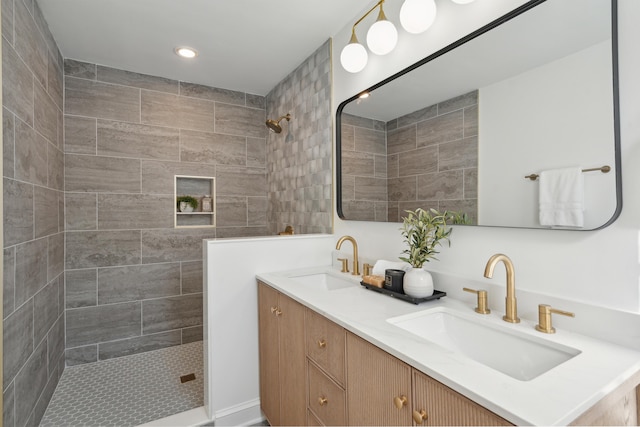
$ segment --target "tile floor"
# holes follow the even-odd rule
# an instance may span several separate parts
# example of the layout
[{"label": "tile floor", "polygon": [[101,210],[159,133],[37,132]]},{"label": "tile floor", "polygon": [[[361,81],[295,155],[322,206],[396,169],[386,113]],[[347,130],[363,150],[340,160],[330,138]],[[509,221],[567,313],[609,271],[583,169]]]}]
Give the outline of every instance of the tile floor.
[{"label": "tile floor", "polygon": [[[203,379],[203,345],[200,341],[169,348],[83,365],[66,368],[42,420],[40,426],[86,426],[115,427],[134,426],[198,407],[203,405],[204,384]],[[194,372],[197,379],[181,384],[180,377]]]}]

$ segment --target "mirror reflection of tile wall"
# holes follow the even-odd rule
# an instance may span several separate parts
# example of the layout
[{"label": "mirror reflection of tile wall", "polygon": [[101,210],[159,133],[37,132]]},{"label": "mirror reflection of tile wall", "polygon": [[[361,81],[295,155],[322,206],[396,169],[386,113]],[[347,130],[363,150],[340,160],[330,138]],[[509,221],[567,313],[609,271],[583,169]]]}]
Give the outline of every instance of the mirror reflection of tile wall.
[{"label": "mirror reflection of tile wall", "polygon": [[343,113],[342,132],[342,189],[343,211],[346,219],[397,222],[401,221],[405,211],[419,208],[466,212],[473,224],[477,224],[478,109],[478,91],[474,91],[401,116],[386,123]]}]

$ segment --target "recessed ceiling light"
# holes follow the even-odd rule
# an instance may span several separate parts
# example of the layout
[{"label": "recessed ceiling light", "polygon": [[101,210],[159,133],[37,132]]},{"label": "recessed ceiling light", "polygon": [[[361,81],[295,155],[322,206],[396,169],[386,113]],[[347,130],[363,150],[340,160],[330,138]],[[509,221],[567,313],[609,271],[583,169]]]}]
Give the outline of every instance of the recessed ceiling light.
[{"label": "recessed ceiling light", "polygon": [[198,53],[195,49],[188,47],[178,47],[175,49],[175,53],[180,56],[186,58],[192,58],[197,57]]}]

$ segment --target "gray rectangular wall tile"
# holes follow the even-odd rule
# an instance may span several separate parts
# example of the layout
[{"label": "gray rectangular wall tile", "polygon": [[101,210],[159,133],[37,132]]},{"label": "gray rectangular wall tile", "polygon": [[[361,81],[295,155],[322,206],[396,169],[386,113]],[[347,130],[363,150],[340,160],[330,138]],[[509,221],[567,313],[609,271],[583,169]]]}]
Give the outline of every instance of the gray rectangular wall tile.
[{"label": "gray rectangular wall tile", "polygon": [[164,331],[192,326],[201,325],[203,317],[203,298],[202,293],[182,296],[165,298],[143,301],[143,330],[145,334]]},{"label": "gray rectangular wall tile", "polygon": [[62,274],[64,270],[64,233],[60,232],[60,233],[55,234],[48,237],[48,247],[47,252],[48,262],[47,275],[49,282]]},{"label": "gray rectangular wall tile", "polygon": [[57,366],[59,359],[64,355],[65,345],[65,327],[64,316],[59,316],[49,332],[47,339],[48,351],[47,349],[48,356],[49,372],[52,372]]},{"label": "gray rectangular wall tile", "polygon": [[220,133],[258,138],[264,137],[268,131],[264,125],[266,119],[264,110],[244,107],[240,106],[220,103],[216,103],[215,116],[215,131]]},{"label": "gray rectangular wall tile", "polygon": [[385,132],[360,128],[356,128],[355,131],[354,138],[355,150],[359,152],[364,152],[378,154],[386,154],[387,150]]},{"label": "gray rectangular wall tile", "polygon": [[66,192],[65,197],[66,210],[65,219],[65,226],[67,230],[95,230],[97,227],[97,193],[72,193]]},{"label": "gray rectangular wall tile", "polygon": [[33,336],[34,326],[33,322],[34,308],[32,300],[17,309],[16,311],[3,321],[3,361],[4,365],[3,384],[3,390],[11,383],[20,369],[25,363],[33,350]]},{"label": "gray rectangular wall tile", "polygon": [[247,153],[246,166],[251,167],[266,167],[266,140],[263,138],[247,138]]},{"label": "gray rectangular wall tile", "polygon": [[[3,426],[8,427],[15,427],[15,406],[14,385],[12,382],[9,387],[4,391],[3,396]],[[2,25],[3,33],[5,28],[4,21]],[[5,17],[5,14],[3,11],[2,15],[3,21]]]},{"label": "gray rectangular wall tile", "polygon": [[[211,101],[215,101],[244,106],[245,104],[246,93],[223,89],[186,82],[180,82],[180,95],[190,97],[205,99]],[[264,109],[264,105],[260,108]]]},{"label": "gray rectangular wall tile", "polygon": [[27,124],[18,119],[15,129],[15,166],[14,173],[16,178],[31,183],[46,186],[48,182],[47,141]]},{"label": "gray rectangular wall tile", "polygon": [[131,302],[118,304],[72,309],[67,310],[66,317],[66,347],[75,347],[107,341],[128,338],[140,335],[141,302]]},{"label": "gray rectangular wall tile", "polygon": [[57,191],[41,187],[35,186],[34,190],[35,212],[34,210],[35,224],[35,237],[37,238],[54,234],[58,232],[58,195]]},{"label": "gray rectangular wall tile", "polygon": [[246,137],[213,133],[190,131],[185,131],[180,132],[180,160],[188,162],[235,165],[240,165],[244,166],[247,162],[247,146]]},{"label": "gray rectangular wall tile", "polygon": [[58,107],[43,87],[38,84],[34,84],[34,94],[35,98],[34,103],[34,128],[43,135],[48,141],[57,146],[58,132],[57,126],[58,124]]},{"label": "gray rectangular wall tile", "polygon": [[245,226],[249,225],[247,222],[247,215],[248,209],[246,197],[218,196],[216,202],[217,216],[216,225],[220,227],[231,226]]},{"label": "gray rectangular wall tile", "polygon": [[97,80],[99,81],[118,84],[126,86],[130,86],[138,88],[177,94],[179,91],[179,85],[178,81],[160,77],[132,72],[114,68],[97,65]]},{"label": "gray rectangular wall tile", "polygon": [[88,363],[97,362],[97,344],[85,346],[72,348],[67,348],[65,351],[65,357],[67,366],[73,366]]},{"label": "gray rectangular wall tile", "polygon": [[197,293],[203,292],[203,265],[202,261],[194,261],[190,262],[181,262],[181,284],[182,294]]},{"label": "gray rectangular wall tile", "polygon": [[71,231],[66,233],[66,252],[65,269],[73,269],[136,264],[140,264],[140,230],[130,230],[128,231]]},{"label": "gray rectangular wall tile", "polygon": [[38,398],[48,382],[48,371],[47,348],[46,341],[43,341],[35,350],[19,374],[16,378],[15,387],[15,395],[16,423],[23,426],[27,421],[36,403]]},{"label": "gray rectangular wall tile", "polygon": [[65,190],[68,191],[134,193],[140,192],[140,161],[135,159],[129,159],[106,157],[65,154]]},{"label": "gray rectangular wall tile", "polygon": [[395,154],[416,149],[417,146],[416,126],[412,125],[388,132],[387,143],[388,154]]},{"label": "gray rectangular wall tile", "polygon": [[104,343],[99,344],[99,352],[98,354],[99,360],[104,360],[119,357],[175,346],[181,344],[181,330],[175,330],[173,331],[164,332],[121,340]]},{"label": "gray rectangular wall tile", "polygon": [[64,115],[64,122],[65,133],[64,150],[65,153],[91,154],[96,154],[97,150],[96,140],[97,126],[97,119],[93,118],[80,117],[68,115]]},{"label": "gray rectangular wall tile", "polygon": [[142,90],[142,100],[141,115],[142,123],[154,125],[168,126],[176,128],[197,130],[210,132],[214,132],[214,103],[209,101],[144,90]]},{"label": "gray rectangular wall tile", "polygon": [[437,146],[430,146],[398,154],[398,163],[399,175],[400,177],[420,174],[438,172],[438,150]]},{"label": "gray rectangular wall tile", "polygon": [[142,160],[142,192],[154,194],[169,194],[173,195],[174,181],[174,175],[203,176],[216,177],[216,167],[213,165],[204,165],[192,163],[166,162],[162,161]]},{"label": "gray rectangular wall tile", "polygon": [[99,82],[71,77],[65,77],[65,106],[64,110],[66,114],[85,116],[138,123],[140,122],[140,89],[133,88]]},{"label": "gray rectangular wall tile", "polygon": [[47,334],[50,329],[58,318],[58,290],[56,281],[52,281],[34,296],[34,342],[39,343]]},{"label": "gray rectangular wall tile", "polygon": [[65,76],[75,77],[87,79],[91,80],[95,80],[97,72],[96,70],[97,66],[93,64],[88,63],[71,59],[64,59],[64,72]]},{"label": "gray rectangular wall tile", "polygon": [[267,225],[267,221],[268,201],[266,197],[247,197],[248,205],[248,216],[247,220],[250,225]]},{"label": "gray rectangular wall tile", "polygon": [[342,150],[342,173],[346,175],[352,175],[373,177],[375,173],[374,154]]},{"label": "gray rectangular wall tile", "polygon": [[218,166],[217,171],[217,178],[216,183],[218,195],[253,196],[263,196],[266,192],[266,170],[259,168],[249,168],[222,166]]},{"label": "gray rectangular wall tile", "polygon": [[107,304],[176,295],[180,295],[180,263],[171,263],[169,264],[160,264],[103,268],[98,269],[98,304]]},{"label": "gray rectangular wall tile", "polygon": [[175,229],[173,230],[142,230],[142,261],[144,264],[149,263],[153,263],[179,261],[187,261],[202,260],[202,239],[215,238],[215,230],[192,229]]},{"label": "gray rectangular wall tile", "polygon": [[48,144],[48,148],[47,152],[48,158],[48,183],[49,187],[60,191],[64,190],[64,153],[52,144]]},{"label": "gray rectangular wall tile", "polygon": [[3,176],[13,178],[14,174],[14,158],[15,154],[14,137],[15,116],[10,111],[3,107]]},{"label": "gray rectangular wall tile", "polygon": [[24,242],[34,238],[33,186],[25,183],[5,178],[3,181],[3,189],[4,245],[9,246]]},{"label": "gray rectangular wall tile", "polygon": [[14,302],[15,280],[15,247],[4,248],[3,255],[3,317],[5,318],[12,313],[15,307]]},{"label": "gray rectangular wall tile", "polygon": [[387,180],[383,178],[375,178],[361,177],[355,176],[355,200],[383,201],[387,201]]},{"label": "gray rectangular wall tile", "polygon": [[48,53],[47,51],[48,47],[38,28],[31,14],[23,2],[14,2],[15,38],[15,47],[17,52],[28,66],[39,83],[44,86],[47,80]]},{"label": "gray rectangular wall tile", "polygon": [[179,160],[179,131],[176,129],[114,121],[98,120],[97,125],[97,149],[99,155],[148,159]]},{"label": "gray rectangular wall tile", "polygon": [[174,197],[167,195],[151,195],[141,194],[137,195],[119,194],[98,194],[98,229],[135,229],[158,228],[170,228],[173,224],[173,214],[175,211]]},{"label": "gray rectangular wall tile", "polygon": [[15,303],[17,306],[22,304],[38,292],[47,282],[47,269],[48,241],[45,237],[16,246],[16,276]]},{"label": "gray rectangular wall tile", "polygon": [[197,327],[184,328],[181,330],[182,334],[182,344],[186,344],[189,343],[203,340],[203,326],[195,326]]},{"label": "gray rectangular wall tile", "polygon": [[76,308],[80,307],[93,306],[97,305],[97,269],[93,268],[92,269],[68,270],[65,273],[65,304],[66,308]]},{"label": "gray rectangular wall tile", "polygon": [[449,142],[438,146],[439,150],[438,154],[439,162],[439,170],[442,171],[466,168],[473,168],[477,167],[478,157],[478,153],[477,136],[471,137],[456,141]]},{"label": "gray rectangular wall tile", "polygon": [[419,147],[457,140],[463,138],[463,110],[458,110],[453,112],[438,116],[432,119],[421,122],[417,124],[417,142]]},{"label": "gray rectangular wall tile", "polygon": [[33,76],[25,64],[10,44],[3,38],[2,41],[2,105],[17,116],[26,123],[33,124]]}]

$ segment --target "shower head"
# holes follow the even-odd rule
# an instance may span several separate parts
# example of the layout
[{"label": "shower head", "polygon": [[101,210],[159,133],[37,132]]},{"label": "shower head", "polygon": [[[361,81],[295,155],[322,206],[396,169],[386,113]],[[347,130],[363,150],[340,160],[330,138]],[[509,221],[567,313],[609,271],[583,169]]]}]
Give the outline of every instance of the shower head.
[{"label": "shower head", "polygon": [[273,132],[277,133],[281,133],[282,129],[281,125],[279,124],[282,119],[286,119],[288,122],[292,116],[289,114],[284,115],[286,116],[282,116],[277,119],[278,120],[268,119],[266,122],[266,126]]}]

